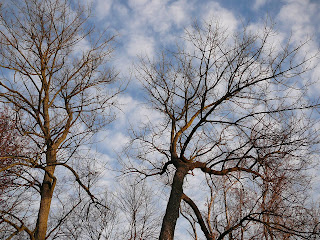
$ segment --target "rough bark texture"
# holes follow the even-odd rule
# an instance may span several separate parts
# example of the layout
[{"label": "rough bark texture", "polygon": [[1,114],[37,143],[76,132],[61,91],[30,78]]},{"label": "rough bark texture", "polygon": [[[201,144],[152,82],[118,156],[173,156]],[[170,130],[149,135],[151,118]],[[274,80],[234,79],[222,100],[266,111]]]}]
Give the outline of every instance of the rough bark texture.
[{"label": "rough bark texture", "polygon": [[56,150],[52,149],[47,151],[47,158],[46,160],[48,165],[46,168],[46,170],[40,191],[41,191],[41,197],[40,204],[37,221],[35,232],[35,239],[38,240],[45,240],[46,236],[47,228],[47,224],[50,211],[51,203],[56,181],[55,177],[53,176],[55,169],[55,165],[51,165],[55,163],[56,163]]},{"label": "rough bark texture", "polygon": [[45,174],[45,175],[41,189],[41,198],[40,205],[37,222],[35,234],[35,239],[38,240],[44,240],[46,236],[48,218],[50,210],[52,197],[54,188],[54,185],[50,183],[52,181],[48,174]]},{"label": "rough bark texture", "polygon": [[178,167],[175,173],[173,180],[172,187],[164,218],[162,224],[159,240],[173,240],[174,238],[174,232],[176,224],[177,218],[178,220],[179,214],[180,204],[183,192],[183,182],[186,175],[188,171],[188,167]]}]

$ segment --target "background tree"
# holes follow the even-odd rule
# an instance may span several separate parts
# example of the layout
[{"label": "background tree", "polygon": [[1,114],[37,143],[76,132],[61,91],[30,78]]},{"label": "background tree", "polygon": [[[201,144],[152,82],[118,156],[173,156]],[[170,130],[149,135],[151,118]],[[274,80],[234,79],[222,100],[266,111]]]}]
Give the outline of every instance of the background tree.
[{"label": "background tree", "polygon": [[[9,238],[17,234],[27,234],[30,239],[42,240],[46,238],[47,226],[54,191],[57,181],[56,168],[61,166],[65,167],[65,171],[69,171],[80,185],[90,196],[93,201],[95,200],[88,187],[81,182],[81,175],[77,174],[75,167],[79,165],[74,157],[78,147],[100,128],[113,119],[110,107],[114,94],[106,86],[114,81],[116,75],[107,65],[112,50],[110,46],[113,36],[109,37],[104,33],[98,34],[88,22],[87,11],[75,3],[65,0],[30,0],[21,1],[17,0],[2,4],[0,16],[0,66],[2,73],[0,84],[0,100],[9,105],[15,111],[15,119],[19,132],[29,140],[33,153],[27,156],[19,163],[25,170],[25,175],[21,176],[22,181],[29,182],[33,190],[29,189],[29,200],[37,194],[36,200],[40,206],[37,212],[36,225],[28,224],[24,221],[28,215],[25,211],[14,211],[6,209],[1,211],[2,224],[7,223],[12,229],[6,234]],[[15,194],[22,194],[21,190]]]},{"label": "background tree", "polygon": [[149,186],[144,182],[140,182],[140,183],[129,178],[122,179],[121,190],[117,192],[117,198],[116,198],[119,215],[122,220],[120,223],[122,227],[118,239],[138,240],[143,239],[156,239],[159,231],[159,225],[160,221],[159,216],[157,209],[157,205],[155,199],[155,194]]},{"label": "background tree", "polygon": [[[138,76],[149,96],[152,106],[163,115],[163,125],[149,124],[141,134],[135,133],[133,143],[138,152],[137,157],[144,162],[143,169],[132,166],[130,170],[150,176],[172,171],[173,178],[170,184],[171,190],[159,239],[173,239],[176,222],[179,216],[181,198],[190,205],[191,201],[196,205],[184,192],[183,187],[184,180],[190,171],[197,169],[205,175],[214,177],[238,179],[237,190],[241,193],[241,187],[262,186],[272,189],[271,193],[276,191],[276,186],[284,174],[284,179],[292,174],[301,172],[312,163],[318,141],[318,131],[313,127],[316,122],[313,109],[318,108],[318,103],[307,100],[309,81],[302,78],[302,74],[311,68],[316,60],[314,55],[304,54],[302,50],[307,41],[297,46],[289,41],[285,43],[274,41],[275,32],[267,26],[259,33],[252,33],[246,28],[242,31],[230,35],[216,23],[206,23],[202,25],[196,24],[187,30],[184,38],[187,42],[175,52],[164,53],[157,60],[142,59],[138,71]],[[291,219],[295,223],[280,222],[276,224],[276,216],[261,211],[259,216],[252,217],[249,212],[239,225],[258,220],[265,223],[270,219],[270,225],[263,224],[271,236],[277,236],[276,232],[285,233],[289,227],[291,234],[304,238],[319,236],[317,228],[301,227],[307,222],[305,218]],[[218,226],[220,219],[215,227],[219,239],[227,238],[232,239],[231,235],[236,221],[226,217],[226,228],[222,232]],[[300,202],[291,202],[286,194],[286,190],[281,190],[280,200],[286,199],[292,210],[291,217],[299,208]],[[272,197],[260,187],[258,203],[264,199],[266,204],[271,204]],[[215,239],[214,234],[201,226],[208,239]],[[227,185],[222,194],[228,195]],[[302,194],[298,191],[289,194]],[[236,177],[241,172],[240,179]],[[292,178],[293,184],[297,180]],[[254,229],[241,229],[248,231]]]},{"label": "background tree", "polygon": [[157,239],[159,229],[160,217],[158,213],[154,194],[145,182],[139,183],[127,177],[122,179],[120,183],[117,183],[117,189],[113,192],[106,192],[101,195],[101,186],[99,189],[100,195],[96,194],[108,208],[92,204],[90,197],[79,192],[80,197],[71,193],[69,197],[63,196],[63,198],[68,198],[67,204],[63,204],[51,219],[54,217],[57,218],[53,225],[48,228],[49,233],[46,235],[51,239],[61,239],[88,240],[86,239],[99,240],[128,239],[132,240],[151,239]]},{"label": "background tree", "polygon": [[105,205],[109,208],[99,205],[93,205],[90,197],[84,196],[73,196],[71,195],[67,198],[68,202],[61,205],[60,212],[57,212],[55,216],[56,220],[48,228],[48,235],[50,239],[83,240],[93,239],[100,240],[107,240],[118,239],[118,230],[123,229],[119,224],[118,208],[116,207],[111,194],[105,193],[101,201]]},{"label": "background tree", "polygon": [[[285,175],[279,177],[272,176],[272,181],[259,185],[253,183],[249,180],[248,185],[237,179],[242,179],[240,173],[231,177],[226,176],[221,178],[211,177],[207,179],[207,183],[210,189],[210,194],[206,202],[205,206],[196,205],[189,197],[183,196],[183,203],[182,214],[189,222],[193,230],[190,234],[194,239],[201,239],[202,234],[198,234],[198,230],[197,226],[201,226],[201,228],[206,235],[206,239],[283,239],[318,239],[317,230],[319,222],[319,216],[315,208],[313,208],[312,203],[307,201],[310,197],[307,190],[309,181],[304,177],[300,175],[301,181],[292,182],[293,178],[297,180],[296,172],[290,171]],[[295,191],[299,191],[298,195]]]},{"label": "background tree", "polygon": [[14,120],[10,118],[10,114],[8,109],[4,108],[4,109],[0,114],[0,206],[3,203],[2,199],[2,195],[5,194],[6,189],[11,187],[13,183],[15,177],[15,173],[20,171],[14,167],[18,160],[17,160],[20,155],[22,155],[23,147],[24,142],[22,137],[19,138],[19,133],[16,128],[16,124]]},{"label": "background tree", "polygon": [[[23,186],[28,187],[28,184],[16,180],[23,175],[23,169],[19,166],[21,162],[21,156],[27,154],[27,148],[28,144],[24,139],[19,133],[16,128],[16,123],[12,117],[12,113],[9,109],[4,106],[3,110],[0,114],[0,209],[8,209],[11,214],[11,207],[22,201],[21,199],[18,199],[11,204],[8,203],[8,198],[10,198],[11,192],[15,191],[20,184],[26,184]],[[0,238],[5,239],[5,231],[6,233],[9,227],[4,224],[5,219],[0,218]]]}]

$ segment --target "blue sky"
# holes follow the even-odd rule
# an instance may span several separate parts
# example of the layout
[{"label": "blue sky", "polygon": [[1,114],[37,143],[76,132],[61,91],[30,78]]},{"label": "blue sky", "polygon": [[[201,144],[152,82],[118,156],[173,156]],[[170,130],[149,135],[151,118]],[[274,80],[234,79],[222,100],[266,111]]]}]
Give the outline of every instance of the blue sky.
[{"label": "blue sky", "polygon": [[[104,133],[99,136],[107,136],[106,140],[99,144],[98,149],[103,153],[114,155],[111,149],[118,150],[129,140],[127,135],[128,123],[137,123],[147,118],[155,122],[159,116],[150,109],[142,105],[145,100],[141,91],[141,86],[134,76],[134,68],[133,63],[137,61],[137,56],[141,55],[153,58],[162,50],[170,48],[180,41],[185,28],[191,25],[194,20],[207,21],[214,19],[219,20],[220,24],[227,28],[231,33],[242,28],[243,24],[249,24],[251,31],[259,31],[266,20],[274,22],[278,35],[276,41],[280,42],[290,37],[292,41],[298,43],[309,37],[313,39],[304,49],[307,53],[314,53],[319,47],[320,14],[320,1],[314,0],[199,0],[124,0],[118,1],[112,0],[80,0],[85,4],[92,5],[92,22],[96,28],[104,29],[108,28],[110,33],[114,33],[118,35],[113,56],[113,65],[120,73],[120,77],[125,80],[131,79],[128,87],[118,100],[121,106],[117,121]],[[320,72],[319,67],[309,73],[309,77],[316,81]],[[320,90],[320,86],[314,86],[314,95]],[[113,139],[111,145],[109,139]]]},{"label": "blue sky", "polygon": [[304,34],[315,35],[319,30],[317,23],[320,18],[318,14],[320,4],[318,1],[304,0],[231,0],[218,0],[214,1],[202,0],[130,0],[126,1],[102,0],[83,0],[92,5],[95,18],[96,25],[104,28],[108,27],[118,32],[121,51],[131,57],[142,51],[151,55],[154,54],[154,50],[164,45],[171,44],[176,37],[180,36],[184,28],[188,26],[195,19],[201,20],[205,19],[216,18],[229,28],[240,25],[248,22],[255,23],[263,21],[268,17],[272,19],[277,24],[276,28],[287,33],[293,30],[293,35]]}]

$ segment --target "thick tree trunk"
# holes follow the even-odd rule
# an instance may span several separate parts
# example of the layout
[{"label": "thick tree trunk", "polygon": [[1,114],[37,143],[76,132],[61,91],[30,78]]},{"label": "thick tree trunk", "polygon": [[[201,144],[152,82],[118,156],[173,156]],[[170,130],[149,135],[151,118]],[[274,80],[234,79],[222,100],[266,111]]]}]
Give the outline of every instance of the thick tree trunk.
[{"label": "thick tree trunk", "polygon": [[56,154],[55,150],[49,150],[47,154],[47,162],[49,166],[45,167],[46,171],[42,184],[40,191],[41,189],[41,198],[37,221],[36,226],[35,232],[34,234],[35,240],[45,240],[47,229],[47,224],[50,211],[51,204],[55,183],[56,182],[54,177],[55,165],[50,165],[55,163],[56,161]]},{"label": "thick tree trunk", "polygon": [[179,216],[179,212],[180,204],[183,192],[183,182],[186,175],[189,169],[188,168],[184,166],[185,167],[178,167],[176,171],[174,176],[170,195],[166,210],[166,211],[162,224],[159,240],[173,240],[174,238],[174,234],[176,223],[177,220]]}]

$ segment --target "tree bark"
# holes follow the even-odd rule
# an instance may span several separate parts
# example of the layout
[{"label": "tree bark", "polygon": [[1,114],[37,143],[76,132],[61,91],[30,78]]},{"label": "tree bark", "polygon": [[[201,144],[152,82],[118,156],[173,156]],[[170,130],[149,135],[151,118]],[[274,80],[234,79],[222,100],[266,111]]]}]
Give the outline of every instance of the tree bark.
[{"label": "tree bark", "polygon": [[35,232],[34,234],[35,240],[45,240],[46,236],[47,228],[47,224],[50,211],[51,204],[53,193],[55,186],[56,180],[54,176],[55,167],[54,163],[56,162],[56,151],[53,149],[49,150],[48,150],[46,158],[47,163],[47,167],[44,169],[46,170],[40,191],[41,196],[40,205],[36,226]]},{"label": "tree bark", "polygon": [[174,234],[177,218],[178,220],[179,214],[180,204],[183,192],[183,182],[186,175],[189,169],[185,166],[181,166],[183,167],[177,167],[173,180],[171,191],[169,199],[167,206],[165,215],[163,219],[160,235],[159,240],[173,240],[174,238]]}]

